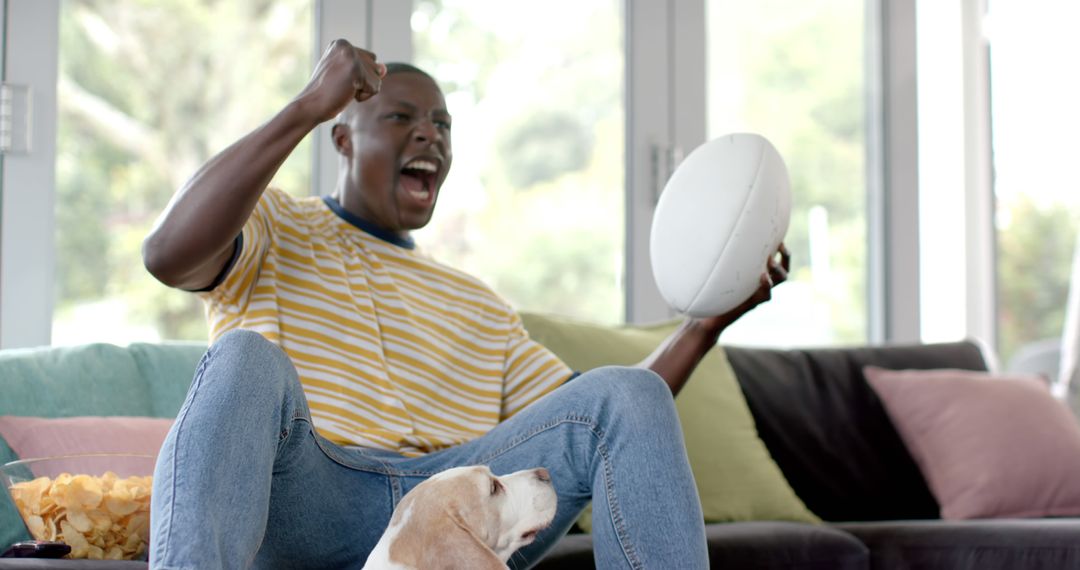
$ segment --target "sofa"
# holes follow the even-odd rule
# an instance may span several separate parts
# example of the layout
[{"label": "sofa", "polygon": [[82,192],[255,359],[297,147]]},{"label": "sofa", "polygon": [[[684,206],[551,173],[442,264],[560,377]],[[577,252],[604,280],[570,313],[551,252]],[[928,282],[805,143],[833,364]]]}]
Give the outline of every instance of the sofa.
[{"label": "sofa", "polygon": [[[868,366],[888,370],[966,370],[985,375],[988,360],[978,344],[968,341],[938,344],[794,349],[784,350],[720,345],[709,353],[676,401],[705,514],[710,561],[714,568],[777,569],[1080,569],[1080,513],[1080,508],[1061,496],[1039,498],[1049,515],[1025,511],[1023,516],[942,516],[936,477],[934,489],[924,474],[929,467],[913,456],[907,434],[897,428],[896,415],[867,378]],[[78,416],[171,418],[177,413],[204,345],[197,343],[138,343],[123,347],[105,344],[0,351],[0,416],[74,417]],[[602,326],[544,315],[522,314],[528,332],[579,371],[603,364],[632,364],[644,356],[676,326],[670,322],[647,326]],[[587,510],[571,533],[557,544],[537,569],[594,568],[589,531],[592,513]],[[0,559],[0,568],[145,568],[145,562]],[[0,541],[5,545],[26,535],[6,494],[0,501]],[[0,462],[16,459],[14,451],[0,438]],[[1057,463],[1056,459],[1028,469],[1038,473]]]}]

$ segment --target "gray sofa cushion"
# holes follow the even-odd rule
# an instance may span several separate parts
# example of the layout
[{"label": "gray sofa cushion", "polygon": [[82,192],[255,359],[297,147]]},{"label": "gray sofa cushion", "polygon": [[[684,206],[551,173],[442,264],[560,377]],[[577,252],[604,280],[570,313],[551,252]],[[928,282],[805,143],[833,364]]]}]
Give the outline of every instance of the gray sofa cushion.
[{"label": "gray sofa cushion", "polygon": [[914,569],[937,570],[1057,570],[1080,569],[1080,519],[996,519],[998,520],[877,522],[871,523],[842,523],[834,525],[858,538],[871,549],[871,567],[877,570],[901,570]]},{"label": "gray sofa cushion", "polygon": [[53,570],[146,570],[148,566],[147,562],[128,561],[69,560],[65,559],[30,559],[0,558],[0,570],[42,570],[46,569]]},{"label": "gray sofa cushion", "polygon": [[[869,568],[869,550],[852,535],[829,526],[787,522],[757,521],[706,525],[711,568],[734,568],[750,570],[863,570]],[[569,535],[559,542],[534,569],[555,570],[568,568],[583,569],[594,569],[591,534]]]},{"label": "gray sofa cushion", "polygon": [[939,508],[918,469],[888,417],[883,406],[863,376],[862,368],[869,364],[891,369],[963,368],[984,371],[986,367],[980,348],[971,342],[941,344],[827,349],[783,350],[726,347],[727,354],[755,420],[759,435],[796,493],[813,513],[827,521],[865,521],[939,518]]}]

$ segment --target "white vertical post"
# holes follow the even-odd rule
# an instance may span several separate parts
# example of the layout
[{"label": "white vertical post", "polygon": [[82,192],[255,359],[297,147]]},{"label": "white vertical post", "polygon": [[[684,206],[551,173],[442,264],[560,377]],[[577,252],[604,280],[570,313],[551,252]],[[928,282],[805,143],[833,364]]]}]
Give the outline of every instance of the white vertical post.
[{"label": "white vertical post", "polygon": [[964,57],[962,30],[962,7],[959,2],[940,2],[932,0],[919,0],[918,5],[918,88],[920,252],[920,309],[921,339],[931,342],[959,340],[965,336],[967,315],[966,220]]},{"label": "white vertical post", "polygon": [[[313,56],[316,62],[332,40],[343,38],[353,44],[373,51],[380,61],[412,61],[412,40],[410,23],[413,4],[411,0],[316,0],[315,27]],[[330,138],[330,123],[324,123],[313,131],[312,193],[318,195],[330,193],[335,188],[338,164],[338,157]]]},{"label": "white vertical post", "polygon": [[707,49],[705,0],[673,0],[672,25],[670,33],[671,55],[672,78],[669,114],[672,127],[672,138],[676,152],[672,167],[676,167],[683,157],[706,141],[707,131],[707,80],[706,57]]},{"label": "white vertical post", "polygon": [[649,244],[652,217],[659,192],[683,154],[703,143],[706,135],[705,0],[625,0],[625,48],[626,175],[625,316],[627,322],[640,323],[670,318],[673,313],[661,296],[654,280],[650,263]]},{"label": "white vertical post", "polygon": [[370,0],[371,6],[369,25],[370,48],[378,57],[380,61],[390,61],[411,62],[413,56],[411,22],[413,7],[413,0]]},{"label": "white vertical post", "polygon": [[0,226],[0,348],[26,347],[50,344],[54,286],[54,207],[58,48],[59,0],[7,0],[6,21],[4,82],[29,86],[32,106],[31,129],[32,147],[28,153],[7,154],[3,158],[2,200]]},{"label": "white vertical post", "polygon": [[997,351],[997,312],[995,260],[996,256],[994,218],[994,203],[990,93],[989,46],[984,31],[985,18],[987,13],[987,0],[965,0],[963,10],[964,88],[966,208],[967,274],[967,336],[979,339]]},{"label": "white vertical post", "polygon": [[993,348],[996,324],[994,257],[993,194],[991,175],[989,66],[988,48],[982,29],[986,0],[964,0],[960,3],[927,1],[919,3],[919,105],[920,158],[921,314],[922,340],[931,342],[975,338]]},{"label": "white vertical post", "polygon": [[891,342],[917,342],[920,338],[919,254],[918,129],[917,121],[916,38],[915,0],[879,0],[882,41],[881,45],[882,133],[883,137],[882,150],[883,172],[881,204],[884,214],[883,243],[885,250],[884,322],[884,340]]},{"label": "white vertical post", "polygon": [[[331,41],[342,38],[357,46],[368,47],[370,41],[369,24],[370,0],[316,0],[312,69]],[[324,123],[313,130],[312,159],[312,194],[317,195],[329,194],[335,188],[338,164],[338,157],[331,140],[329,123]]]}]

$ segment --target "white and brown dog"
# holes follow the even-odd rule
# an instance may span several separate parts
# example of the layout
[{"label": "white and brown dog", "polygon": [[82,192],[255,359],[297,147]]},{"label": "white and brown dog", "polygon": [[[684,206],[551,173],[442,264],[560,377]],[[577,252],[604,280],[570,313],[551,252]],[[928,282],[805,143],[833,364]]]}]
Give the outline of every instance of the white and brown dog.
[{"label": "white and brown dog", "polygon": [[370,555],[364,568],[368,570],[409,570],[468,569],[472,570],[507,569],[506,562],[516,550],[534,541],[538,533],[550,524],[556,511],[557,499],[547,470],[542,468],[520,471],[497,478],[486,465],[450,469],[435,475],[406,494],[393,513],[389,526]]}]

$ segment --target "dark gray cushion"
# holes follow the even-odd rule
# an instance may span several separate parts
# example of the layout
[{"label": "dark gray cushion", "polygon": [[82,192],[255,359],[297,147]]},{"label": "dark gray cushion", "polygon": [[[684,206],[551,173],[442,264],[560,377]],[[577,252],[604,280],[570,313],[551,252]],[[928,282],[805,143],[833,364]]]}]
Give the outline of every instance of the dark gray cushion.
[{"label": "dark gray cushion", "polygon": [[46,569],[53,570],[146,570],[148,566],[146,562],[130,561],[114,561],[51,559],[28,559],[0,558],[0,570],[42,570]]},{"label": "dark gray cushion", "polygon": [[737,568],[749,570],[850,570],[870,568],[868,549],[854,537],[849,534],[826,525],[814,525],[786,522],[758,521],[707,525],[710,565],[714,568]]},{"label": "dark gray cushion", "polygon": [[[869,553],[866,547],[849,534],[828,526],[786,522],[757,521],[706,525],[710,562],[712,568],[736,568],[750,570],[861,570],[869,568]],[[551,570],[576,569],[594,569],[591,535],[578,534],[564,537],[535,568]]]},{"label": "dark gray cushion", "polygon": [[1080,569],[1080,519],[1002,519],[998,520],[881,522],[871,523],[842,523],[835,526],[856,536],[871,549],[871,566],[876,570],[1057,570]]},{"label": "dark gray cushion", "polygon": [[832,349],[781,350],[724,347],[754,418],[759,435],[795,492],[815,514],[827,521],[865,521],[939,518],[939,508],[918,469],[888,417],[880,401],[863,377],[862,368],[869,364],[891,369],[957,368],[979,370],[987,368],[979,348],[971,342],[940,344]]}]

